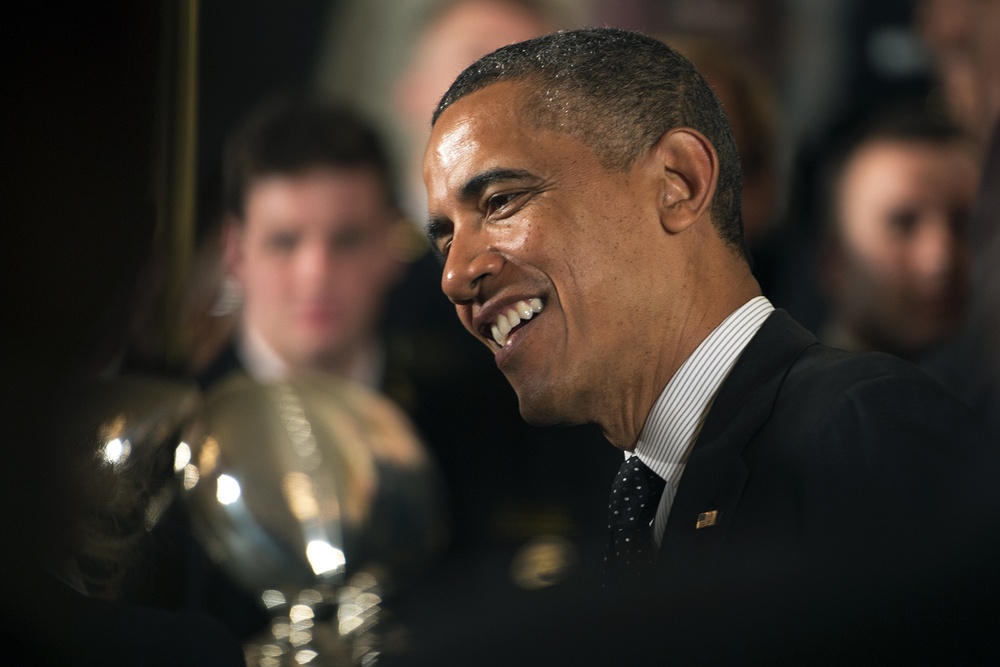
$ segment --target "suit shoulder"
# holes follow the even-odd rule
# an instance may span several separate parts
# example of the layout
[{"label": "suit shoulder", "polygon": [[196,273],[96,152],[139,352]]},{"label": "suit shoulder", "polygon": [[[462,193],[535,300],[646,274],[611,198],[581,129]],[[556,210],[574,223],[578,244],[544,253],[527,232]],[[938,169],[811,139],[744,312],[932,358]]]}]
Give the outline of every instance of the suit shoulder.
[{"label": "suit shoulder", "polygon": [[871,383],[916,382],[938,390],[941,386],[917,367],[896,357],[882,353],[853,353],[817,344],[804,350],[791,366],[786,379],[786,389],[806,389],[810,387],[820,390],[839,393],[854,387],[862,387]]},{"label": "suit shoulder", "polygon": [[850,451],[902,450],[911,452],[924,446],[932,449],[967,450],[974,451],[993,441],[971,409],[940,384],[914,365],[889,355],[878,353],[855,354],[816,345],[803,352],[790,369],[779,391],[772,415],[773,424],[798,443],[812,443],[825,451],[821,456]]}]

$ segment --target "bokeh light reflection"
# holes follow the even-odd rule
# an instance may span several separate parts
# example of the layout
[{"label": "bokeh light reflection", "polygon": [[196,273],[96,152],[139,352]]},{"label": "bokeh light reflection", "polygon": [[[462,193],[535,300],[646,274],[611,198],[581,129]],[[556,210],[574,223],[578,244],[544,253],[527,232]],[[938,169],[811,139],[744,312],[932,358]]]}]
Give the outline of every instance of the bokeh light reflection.
[{"label": "bokeh light reflection", "polygon": [[314,540],[309,542],[306,548],[306,552],[307,558],[313,570],[316,575],[333,574],[339,573],[344,569],[346,562],[345,555],[343,551],[334,547],[325,541],[319,540]]},{"label": "bokeh light reflection", "polygon": [[184,489],[189,491],[195,487],[201,477],[198,468],[193,464],[189,464],[184,467],[183,478],[183,485]]},{"label": "bokeh light reflection", "polygon": [[262,592],[261,597],[264,604],[269,609],[282,605],[286,603],[286,599],[283,593],[279,590],[269,589]]},{"label": "bokeh light reflection", "polygon": [[291,624],[287,618],[275,619],[272,625],[272,632],[274,637],[279,640],[283,640],[288,638],[292,631]]},{"label": "bokeh light reflection", "polygon": [[118,438],[114,438],[105,443],[103,450],[103,454],[105,461],[112,464],[116,464],[124,462],[128,457],[131,450],[131,444],[128,439],[123,440]]},{"label": "bokeh light reflection", "polygon": [[192,454],[190,447],[187,443],[182,441],[178,445],[175,450],[174,463],[174,472],[180,472],[190,463]]},{"label": "bokeh light reflection", "polygon": [[203,474],[208,475],[214,471],[218,462],[220,451],[220,447],[218,442],[213,436],[207,436],[202,444],[199,454],[199,458],[198,465]]},{"label": "bokeh light reflection", "polygon": [[311,629],[295,629],[294,626],[289,638],[290,645],[298,647],[305,645],[312,641],[313,635]]},{"label": "bokeh light reflection", "polygon": [[300,604],[292,606],[289,612],[289,617],[293,623],[297,624],[307,619],[312,619],[314,616],[314,611],[308,606]]},{"label": "bokeh light reflection", "polygon": [[320,604],[323,600],[323,596],[319,591],[312,589],[305,589],[298,595],[298,603],[313,606]]},{"label": "bokeh light reflection", "polygon": [[240,497],[241,493],[241,489],[238,481],[229,475],[223,474],[218,476],[217,485],[217,498],[220,503],[224,505],[228,505],[237,501]]},{"label": "bokeh light reflection", "polygon": [[295,658],[296,662],[300,664],[307,664],[313,661],[317,656],[317,652],[309,649],[305,649],[297,652]]}]

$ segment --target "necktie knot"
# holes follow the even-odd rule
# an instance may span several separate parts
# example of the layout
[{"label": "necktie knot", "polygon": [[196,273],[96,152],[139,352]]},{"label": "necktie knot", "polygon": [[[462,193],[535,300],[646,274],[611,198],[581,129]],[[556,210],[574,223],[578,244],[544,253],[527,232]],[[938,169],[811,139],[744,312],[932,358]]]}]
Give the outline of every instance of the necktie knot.
[{"label": "necktie knot", "polygon": [[655,560],[656,552],[652,524],[667,482],[636,457],[632,456],[623,463],[613,484],[609,512],[609,547],[607,557],[607,579],[611,582],[624,583],[640,579],[649,573]]}]

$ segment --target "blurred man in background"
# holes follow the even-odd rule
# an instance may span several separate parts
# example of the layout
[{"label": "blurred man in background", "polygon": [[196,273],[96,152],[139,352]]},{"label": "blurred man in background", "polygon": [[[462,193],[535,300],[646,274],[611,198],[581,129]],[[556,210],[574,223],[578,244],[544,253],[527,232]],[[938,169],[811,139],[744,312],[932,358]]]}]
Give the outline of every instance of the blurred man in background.
[{"label": "blurred man in background", "polygon": [[858,127],[831,158],[827,172],[828,212],[822,270],[824,288],[831,307],[823,337],[828,345],[856,351],[884,351],[913,361],[920,358],[933,348],[957,333],[965,322],[970,286],[971,255],[964,234],[975,197],[979,172],[969,144],[958,129],[944,119],[915,112],[887,114]]},{"label": "blurred man in background", "polygon": [[946,107],[954,121],[969,133],[981,153],[985,155],[1000,109],[1000,41],[997,37],[997,31],[1000,27],[1000,0],[921,0],[916,7],[916,26],[931,53],[932,62]]},{"label": "blurred man in background", "polygon": [[[221,246],[227,274],[229,308],[237,308],[235,331],[219,353],[196,374],[197,383],[208,392],[232,374],[245,373],[259,381],[285,380],[301,372],[328,373],[385,392],[398,365],[388,359],[379,327],[388,293],[403,273],[403,263],[394,253],[393,228],[402,222],[392,193],[389,163],[377,134],[352,110],[306,98],[274,98],[255,109],[231,137],[224,156],[223,195],[226,213]],[[198,608],[221,620],[238,637],[246,639],[264,628],[269,619],[253,592],[244,590],[208,558],[192,534],[186,508],[174,503],[154,532],[152,550],[131,590],[137,600],[165,608]]]},{"label": "blurred man in background", "polygon": [[1000,0],[924,0],[918,4],[917,24],[930,50],[945,104],[952,116],[973,138],[978,153],[984,156],[981,184],[968,235],[973,251],[973,286],[968,324],[958,339],[928,364],[928,368],[960,395],[1000,434],[1000,338],[1000,39]]},{"label": "blurred man in background", "polygon": [[225,168],[225,196],[228,219],[225,246],[226,265],[244,297],[240,330],[230,347],[202,375],[203,386],[238,365],[258,379],[280,379],[297,370],[323,370],[378,389],[383,383],[385,359],[376,334],[387,294],[402,272],[402,265],[392,253],[392,225],[400,220],[391,192],[388,161],[374,132],[348,110],[308,103],[283,102],[265,108],[245,124],[228,147]]}]

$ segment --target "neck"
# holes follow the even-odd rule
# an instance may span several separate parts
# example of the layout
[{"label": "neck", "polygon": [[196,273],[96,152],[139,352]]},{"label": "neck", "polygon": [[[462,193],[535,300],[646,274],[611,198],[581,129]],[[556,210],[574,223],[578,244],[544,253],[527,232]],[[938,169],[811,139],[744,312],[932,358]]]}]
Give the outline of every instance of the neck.
[{"label": "neck", "polygon": [[283,380],[297,373],[321,372],[344,378],[376,389],[381,381],[382,369],[381,351],[375,339],[366,339],[335,354],[326,354],[304,359],[290,359],[283,356],[258,332],[251,328],[246,328],[241,336],[238,348],[240,358],[250,374],[258,380]]},{"label": "neck", "polygon": [[664,326],[649,331],[649,357],[655,361],[640,377],[640,382],[630,382],[614,401],[619,412],[607,415],[599,422],[606,437],[615,447],[632,452],[653,405],[682,364],[722,321],[752,298],[762,294],[745,261],[740,259],[725,272],[708,272],[695,295],[685,303],[659,315],[659,320]]},{"label": "neck", "polygon": [[338,354],[318,358],[311,363],[303,364],[306,368],[317,369],[376,389],[380,383],[382,374],[382,361],[380,347],[374,339],[366,339]]}]

